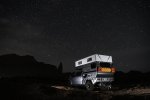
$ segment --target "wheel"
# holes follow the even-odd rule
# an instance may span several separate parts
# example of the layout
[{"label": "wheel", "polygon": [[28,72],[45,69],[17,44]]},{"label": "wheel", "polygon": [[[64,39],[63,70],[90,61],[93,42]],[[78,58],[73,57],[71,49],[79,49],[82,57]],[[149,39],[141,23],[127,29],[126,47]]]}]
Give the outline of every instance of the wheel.
[{"label": "wheel", "polygon": [[94,88],[94,86],[91,81],[87,81],[85,84],[86,89],[90,91],[92,91]]},{"label": "wheel", "polygon": [[107,86],[107,90],[111,90],[112,88],[111,84]]},{"label": "wheel", "polygon": [[112,87],[111,84],[104,84],[99,88],[102,90],[111,90]]}]

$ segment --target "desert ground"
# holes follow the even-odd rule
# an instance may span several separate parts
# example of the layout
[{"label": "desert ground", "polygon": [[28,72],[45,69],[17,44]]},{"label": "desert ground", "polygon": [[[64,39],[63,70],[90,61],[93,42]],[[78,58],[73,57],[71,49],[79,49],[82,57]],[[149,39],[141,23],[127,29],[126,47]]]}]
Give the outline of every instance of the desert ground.
[{"label": "desert ground", "polygon": [[0,91],[1,93],[0,100],[125,100],[123,99],[130,100],[150,100],[150,87],[146,86],[136,85],[127,87],[115,86],[115,84],[112,88],[112,90],[104,90],[98,89],[91,91],[86,91],[84,87],[78,88],[80,87],[71,87],[70,85],[61,83],[57,83],[43,80],[31,79],[20,79],[22,80],[14,79],[1,79],[0,82]]}]

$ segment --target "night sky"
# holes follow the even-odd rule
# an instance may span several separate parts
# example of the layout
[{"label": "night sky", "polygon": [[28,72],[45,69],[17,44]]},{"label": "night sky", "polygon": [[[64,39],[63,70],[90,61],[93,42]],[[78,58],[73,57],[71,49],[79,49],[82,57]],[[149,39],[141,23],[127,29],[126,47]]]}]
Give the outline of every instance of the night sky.
[{"label": "night sky", "polygon": [[63,63],[64,71],[73,71],[74,67],[74,61],[87,56],[97,53],[99,54],[112,55],[114,63],[114,66],[116,66],[117,70],[125,71],[134,70],[146,71],[150,71],[150,48],[149,44],[150,40],[150,0],[0,0],[0,55],[6,54],[10,54],[15,53],[21,55],[30,55],[35,57],[39,61],[51,64],[57,65],[61,62]]}]

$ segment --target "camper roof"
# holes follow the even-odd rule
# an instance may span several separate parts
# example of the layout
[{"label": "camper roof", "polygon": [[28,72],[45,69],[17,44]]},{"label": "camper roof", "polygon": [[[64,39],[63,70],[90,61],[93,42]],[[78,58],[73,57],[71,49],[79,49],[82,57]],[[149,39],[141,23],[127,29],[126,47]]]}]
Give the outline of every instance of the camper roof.
[{"label": "camper roof", "polygon": [[94,55],[89,56],[85,58],[79,60],[75,62],[75,67],[78,67],[89,63],[96,62],[105,62],[112,63],[112,56],[102,55],[98,54],[94,54]]}]

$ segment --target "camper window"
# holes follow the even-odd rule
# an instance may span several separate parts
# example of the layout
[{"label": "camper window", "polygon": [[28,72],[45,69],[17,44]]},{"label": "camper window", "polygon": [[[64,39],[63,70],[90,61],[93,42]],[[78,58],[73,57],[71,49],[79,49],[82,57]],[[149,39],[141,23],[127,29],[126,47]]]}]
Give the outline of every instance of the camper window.
[{"label": "camper window", "polygon": [[82,64],[82,61],[79,61],[78,63],[79,65]]},{"label": "camper window", "polygon": [[92,61],[92,58],[89,58],[88,57],[87,62]]}]

